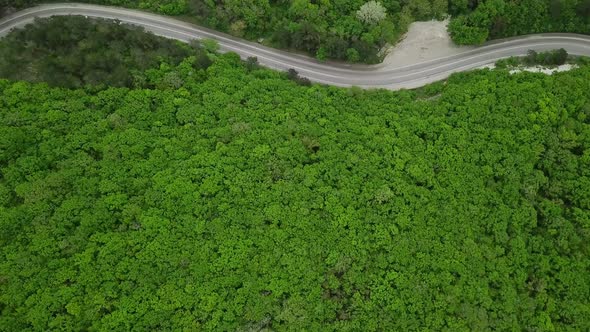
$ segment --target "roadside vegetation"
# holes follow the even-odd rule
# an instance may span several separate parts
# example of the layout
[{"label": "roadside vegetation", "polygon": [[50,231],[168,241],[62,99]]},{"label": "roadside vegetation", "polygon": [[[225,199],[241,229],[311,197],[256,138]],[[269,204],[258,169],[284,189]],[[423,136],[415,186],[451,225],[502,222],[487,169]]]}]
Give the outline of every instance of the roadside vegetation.
[{"label": "roadside vegetation", "polygon": [[516,57],[511,57],[497,61],[495,64],[496,68],[506,68],[524,66],[533,66],[538,65],[546,67],[553,67],[562,65],[571,60],[566,50],[562,48],[562,49],[555,50],[544,52],[537,52],[533,50],[529,50],[526,56]]},{"label": "roadside vegetation", "polygon": [[[388,44],[395,43],[413,21],[420,20],[440,19],[450,14],[453,18],[449,26],[449,32],[455,42],[462,45],[480,44],[488,40],[526,34],[546,32],[561,32],[590,33],[590,0],[431,0],[393,1],[355,0],[333,1],[290,0],[282,1],[259,0],[221,1],[179,0],[77,0],[82,2],[144,9],[167,15],[178,15],[184,19],[251,40],[259,40],[270,46],[306,52],[319,59],[334,59],[356,62],[376,63],[381,61],[384,54],[381,49]],[[10,0],[0,0],[0,7],[21,8],[40,3],[70,1]]]},{"label": "roadside vegetation", "polygon": [[495,68],[500,69],[516,69],[526,67],[531,67],[554,68],[566,64],[577,66],[585,66],[590,64],[590,57],[580,56],[570,56],[564,48],[545,52],[537,52],[533,50],[529,50],[526,56],[515,57],[511,57],[497,61],[495,64]]},{"label": "roadside vegetation", "polygon": [[[517,331],[588,330],[590,318],[590,65],[552,75],[485,70],[453,75],[449,80],[410,91],[344,89],[300,82],[300,76],[260,68],[253,59],[243,63],[236,54],[206,55],[212,63],[196,67],[194,55],[178,60],[188,50],[131,29],[116,36],[133,46],[135,38],[151,42],[136,51],[150,59],[165,46],[160,65],[140,65],[135,57],[118,59],[130,64],[150,82],[162,82],[152,78],[176,77],[164,84],[119,80],[121,87],[109,87],[95,80],[58,77],[49,84],[0,79],[0,328],[7,331],[119,331],[123,330],[288,331],[458,331],[513,330]],[[36,81],[46,78],[37,73],[55,71],[55,63],[40,58],[63,56],[63,47],[44,45],[35,53],[26,45],[19,49],[26,62],[13,53],[10,63]],[[113,26],[94,21],[82,25],[69,37],[72,19],[59,19],[65,30],[52,32],[69,39],[72,54],[100,54],[105,46],[85,39]],[[35,44],[48,36],[37,29],[52,20],[36,23],[37,34],[14,32],[0,47],[1,53],[18,42]],[[104,68],[92,60],[77,68],[87,76],[100,76]],[[28,70],[29,62],[37,65],[35,72]]]}]

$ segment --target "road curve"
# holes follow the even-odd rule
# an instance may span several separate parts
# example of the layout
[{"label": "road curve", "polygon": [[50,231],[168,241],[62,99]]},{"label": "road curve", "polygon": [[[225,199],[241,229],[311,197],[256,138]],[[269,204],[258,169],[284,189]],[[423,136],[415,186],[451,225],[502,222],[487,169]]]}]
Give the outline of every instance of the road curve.
[{"label": "road curve", "polygon": [[320,62],[312,58],[275,49],[239,39],[225,34],[168,17],[136,10],[113,7],[83,4],[69,3],[65,4],[48,4],[30,8],[13,14],[0,20],[0,38],[13,29],[30,23],[37,17],[44,17],[64,15],[79,15],[118,20],[122,22],[140,26],[157,35],[187,42],[194,39],[208,38],[218,40],[222,52],[235,52],[243,58],[257,57],[260,64],[270,68],[281,70],[295,69],[301,75],[315,82],[340,86],[357,86],[365,88],[385,88],[395,90],[406,88],[414,88],[446,78],[453,73],[477,68],[506,57],[524,55],[530,49],[540,51],[563,48],[573,55],[581,55],[590,56],[590,36],[573,34],[545,34],[531,35],[495,41],[461,53],[428,61],[397,68],[392,68],[382,64],[374,65],[353,65],[330,62]]}]

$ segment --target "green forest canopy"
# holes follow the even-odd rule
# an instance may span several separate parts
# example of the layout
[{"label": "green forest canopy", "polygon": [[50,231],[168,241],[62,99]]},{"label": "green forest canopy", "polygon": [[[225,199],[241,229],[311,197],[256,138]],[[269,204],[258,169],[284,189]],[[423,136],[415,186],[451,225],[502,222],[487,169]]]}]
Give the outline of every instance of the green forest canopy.
[{"label": "green forest canopy", "polygon": [[450,12],[454,17],[449,26],[449,31],[454,41],[459,44],[479,44],[487,40],[534,33],[555,32],[562,32],[590,34],[590,0],[453,0],[449,0]]},{"label": "green forest canopy", "polygon": [[[195,66],[195,57],[147,69],[138,87],[85,86],[76,90],[0,79],[0,331],[90,330],[243,330],[378,331],[587,330],[590,326],[590,112],[590,66],[551,76],[488,70],[454,75],[447,81],[413,91],[368,91],[321,86],[298,86],[283,74],[242,63],[236,54],[208,55],[213,61],[206,69]],[[89,43],[88,54],[95,54],[102,45]],[[89,22],[90,31],[103,25]],[[92,65],[79,67],[91,74]]]},{"label": "green forest canopy", "polygon": [[[192,0],[75,0],[81,2],[139,8],[170,15],[182,15],[185,19],[252,40],[266,38],[269,44],[276,47],[289,48],[307,52],[321,59],[332,58],[355,62],[359,61],[372,63],[380,61],[380,49],[388,43],[394,43],[414,20],[440,19],[450,13],[454,18],[449,29],[454,41],[460,44],[478,44],[490,39],[540,32],[565,32],[590,33],[590,0],[383,0],[379,2],[386,12],[385,19],[367,23],[359,19],[357,13],[367,0],[283,0],[279,1],[265,0],[230,0],[214,1]],[[0,6],[22,7],[49,1],[29,0],[0,0]]]},{"label": "green forest canopy", "polygon": [[143,28],[102,19],[87,19],[82,16],[59,16],[55,17],[38,19],[24,28],[15,30],[6,37],[0,40],[0,77],[15,80],[24,80],[32,82],[45,82],[52,86],[75,88],[90,85],[102,87],[153,87],[166,85],[181,87],[181,79],[172,74],[165,73],[161,76],[160,64],[164,63],[171,66],[176,66],[191,55],[192,59],[189,65],[195,69],[206,69],[211,62],[206,51],[195,42],[190,45],[146,33]]}]

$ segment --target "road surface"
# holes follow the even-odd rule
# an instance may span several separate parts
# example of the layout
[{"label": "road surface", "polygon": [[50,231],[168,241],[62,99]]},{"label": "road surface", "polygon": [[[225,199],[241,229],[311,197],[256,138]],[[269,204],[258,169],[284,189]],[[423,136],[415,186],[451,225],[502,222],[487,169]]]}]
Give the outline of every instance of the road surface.
[{"label": "road surface", "polygon": [[118,20],[122,22],[140,26],[157,35],[187,42],[196,39],[208,38],[217,40],[222,52],[235,52],[243,58],[257,57],[260,64],[270,68],[281,70],[296,69],[302,77],[306,77],[315,82],[340,86],[357,86],[365,88],[383,88],[395,90],[406,88],[414,88],[446,78],[453,73],[477,68],[506,57],[524,55],[530,50],[543,51],[564,48],[572,55],[581,55],[590,56],[590,36],[571,34],[539,34],[495,41],[458,54],[396,68],[386,64],[372,65],[354,65],[330,62],[320,62],[312,58],[267,47],[168,17],[135,10],[104,6],[71,3],[41,5],[15,13],[0,20],[0,37],[6,34],[12,29],[31,23],[37,17],[46,17],[60,15],[79,15]]}]

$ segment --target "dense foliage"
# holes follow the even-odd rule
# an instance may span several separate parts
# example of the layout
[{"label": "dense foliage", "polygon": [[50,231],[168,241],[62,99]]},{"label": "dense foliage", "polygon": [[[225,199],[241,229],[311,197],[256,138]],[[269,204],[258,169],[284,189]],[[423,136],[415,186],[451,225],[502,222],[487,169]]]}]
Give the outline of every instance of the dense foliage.
[{"label": "dense foliage", "polygon": [[[165,14],[183,14],[185,18],[231,34],[253,40],[265,37],[267,43],[273,46],[304,51],[316,56],[320,59],[331,58],[353,61],[374,62],[380,61],[379,49],[388,42],[394,42],[414,19],[424,20],[443,16],[447,10],[447,0],[382,1],[377,4],[385,10],[386,17],[373,21],[364,21],[359,12],[367,0],[324,0],[320,1],[304,0],[230,0],[214,1],[192,0],[76,0],[82,2],[150,9]],[[30,0],[0,0],[0,5],[5,1],[5,5],[24,6],[48,1]]]},{"label": "dense foliage", "polygon": [[572,62],[578,62],[581,64],[587,64],[590,58],[584,57],[574,57],[570,58],[567,51],[564,48],[560,49],[543,52],[537,52],[533,50],[529,50],[526,56],[516,57],[511,57],[499,60],[495,64],[495,68],[507,68],[523,66],[538,66],[551,67],[563,65],[569,60]]},{"label": "dense foliage", "polygon": [[565,64],[568,59],[568,54],[565,49],[561,48],[561,49],[544,52],[537,52],[533,50],[529,50],[523,60],[525,64],[530,65],[556,66]]},{"label": "dense foliage", "polygon": [[449,11],[455,16],[449,26],[449,31],[454,41],[459,44],[479,44],[489,39],[493,39],[534,33],[551,32],[568,32],[590,34],[590,0],[449,0]]},{"label": "dense foliage", "polygon": [[148,75],[147,69],[158,69],[162,62],[175,66],[190,56],[194,56],[188,65],[196,69],[205,69],[210,63],[207,52],[196,43],[191,46],[146,33],[143,29],[106,20],[91,20],[75,16],[63,16],[44,19],[39,19],[24,29],[18,29],[0,41],[0,77],[16,80],[25,80],[33,82],[46,82],[53,86],[78,87],[89,85],[96,85],[116,87],[152,87],[164,84],[180,87],[180,78],[170,75],[161,78]]},{"label": "dense foliage", "polygon": [[0,326],[3,331],[237,330],[380,331],[589,330],[590,324],[590,66],[553,76],[485,71],[456,75],[447,82],[412,91],[393,92],[297,85],[282,74],[243,64],[235,54],[222,55],[204,71],[183,63],[150,70],[152,76],[173,74],[182,79],[182,87],[167,85],[151,89],[110,88],[102,90],[52,88],[46,85],[0,80]]}]

